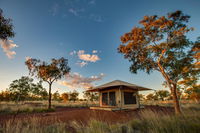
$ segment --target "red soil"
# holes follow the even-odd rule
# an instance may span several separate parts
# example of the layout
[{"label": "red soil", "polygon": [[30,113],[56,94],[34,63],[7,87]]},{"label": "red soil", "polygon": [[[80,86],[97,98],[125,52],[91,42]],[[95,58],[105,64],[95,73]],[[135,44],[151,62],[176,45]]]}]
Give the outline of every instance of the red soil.
[{"label": "red soil", "polygon": [[140,115],[139,115],[141,111],[147,110],[151,110],[155,112],[164,112],[169,114],[173,113],[173,108],[169,107],[153,106],[145,106],[145,108],[143,109],[130,110],[118,111],[112,112],[114,111],[95,110],[91,110],[88,108],[74,108],[68,107],[56,108],[56,111],[54,112],[42,113],[34,113],[28,114],[24,113],[15,115],[7,114],[0,114],[0,124],[2,124],[6,122],[7,120],[11,120],[13,121],[21,119],[26,119],[30,117],[36,117],[40,119],[43,124],[46,123],[48,124],[52,122],[55,123],[55,120],[68,123],[69,122],[75,121],[80,122],[83,124],[87,123],[89,120],[93,119],[102,121],[110,123],[119,123],[126,122],[134,118],[139,118]]}]

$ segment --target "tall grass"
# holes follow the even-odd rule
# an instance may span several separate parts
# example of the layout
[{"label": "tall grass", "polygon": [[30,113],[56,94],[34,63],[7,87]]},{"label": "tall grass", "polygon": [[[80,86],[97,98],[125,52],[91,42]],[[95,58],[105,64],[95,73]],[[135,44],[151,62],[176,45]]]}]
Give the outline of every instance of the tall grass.
[{"label": "tall grass", "polygon": [[151,110],[145,110],[140,112],[138,117],[124,123],[117,123],[113,124],[98,120],[92,119],[87,123],[83,123],[75,121],[64,123],[56,118],[50,119],[48,120],[41,117],[30,117],[21,119],[9,120],[0,126],[0,132],[7,133],[200,133],[200,105],[188,104],[183,105],[183,115],[168,114],[165,112],[155,112]]},{"label": "tall grass", "polygon": [[0,132],[7,133],[71,133],[66,130],[66,124],[64,123],[59,122],[57,119],[53,120],[56,123],[49,125],[45,125],[45,123],[42,123],[41,118],[35,117],[30,117],[32,118],[23,119],[15,121],[10,120],[5,123],[0,129]]},{"label": "tall grass", "polygon": [[52,111],[56,108],[54,107],[74,107],[78,108],[85,107],[95,106],[99,105],[95,102],[80,101],[74,102],[69,101],[65,103],[63,102],[56,101],[52,101],[52,108],[51,110],[47,109],[48,105],[48,102],[46,101],[25,101],[21,102],[17,102],[19,103],[13,102],[0,102],[0,114],[6,114],[21,113],[25,112],[29,113],[36,112],[45,112]]},{"label": "tall grass", "polygon": [[159,114],[152,111],[145,111],[141,113],[141,117],[140,119],[136,119],[129,122],[129,126],[128,127],[134,132],[138,131],[136,132],[147,133],[145,132],[152,133],[198,133],[200,130],[200,111],[196,111],[192,110],[188,111],[183,113],[185,114],[177,116],[173,115],[167,115],[163,113],[159,113]]},{"label": "tall grass", "polygon": [[74,121],[70,123],[64,123],[60,121],[55,118],[54,120],[50,120],[47,122],[53,122],[50,124],[45,124],[45,122],[42,122],[42,118],[39,118],[35,117],[13,121],[11,120],[7,121],[1,128],[1,131],[7,133],[50,133],[48,132],[55,133],[199,133],[200,129],[200,111],[196,110],[186,110],[183,115],[176,116],[174,115],[165,114],[164,112],[157,113],[150,110],[147,110],[140,113],[140,117],[138,119],[134,119],[126,123],[122,124],[118,123],[119,124],[111,124],[93,119],[88,122],[87,124]]}]

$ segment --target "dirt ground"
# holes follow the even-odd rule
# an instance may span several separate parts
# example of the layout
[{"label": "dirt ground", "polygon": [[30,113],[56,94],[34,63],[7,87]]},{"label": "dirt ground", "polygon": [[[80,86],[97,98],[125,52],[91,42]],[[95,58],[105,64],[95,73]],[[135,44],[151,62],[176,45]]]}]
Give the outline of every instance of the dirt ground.
[{"label": "dirt ground", "polygon": [[2,124],[6,122],[8,120],[13,120],[13,121],[21,119],[27,119],[33,117],[39,118],[43,124],[45,123],[50,124],[51,122],[55,122],[55,120],[57,121],[69,123],[70,122],[75,121],[83,123],[87,123],[89,120],[93,119],[102,121],[110,123],[121,123],[126,122],[134,118],[139,118],[140,115],[139,115],[141,111],[147,110],[151,110],[157,112],[173,113],[173,108],[169,107],[153,106],[145,106],[145,108],[143,109],[130,110],[116,111],[93,110],[91,110],[88,108],[80,108],[64,107],[60,107],[56,108],[55,112],[41,113],[28,113],[30,114],[24,113],[15,115],[5,114],[0,114],[0,124]]}]

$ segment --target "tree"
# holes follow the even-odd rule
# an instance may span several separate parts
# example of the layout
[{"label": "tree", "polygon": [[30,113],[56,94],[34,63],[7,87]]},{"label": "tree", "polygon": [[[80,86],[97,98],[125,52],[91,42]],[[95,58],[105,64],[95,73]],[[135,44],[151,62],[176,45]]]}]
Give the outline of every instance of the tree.
[{"label": "tree", "polygon": [[0,10],[0,39],[5,40],[6,40],[10,37],[14,37],[15,34],[13,30],[13,24],[11,22],[13,21],[9,18],[5,18],[3,14],[3,10],[1,8]]},{"label": "tree", "polygon": [[193,100],[197,102],[198,103],[200,103],[200,85],[196,85],[198,86],[194,86],[190,88],[187,88],[185,91],[186,94],[188,94],[188,98]]},{"label": "tree", "polygon": [[25,64],[26,64],[29,70],[29,74],[32,76],[34,76],[42,80],[47,83],[48,83],[49,87],[49,96],[48,103],[49,103],[48,107],[50,110],[51,106],[51,91],[53,82],[58,80],[59,79],[60,79],[70,72],[70,67],[68,65],[68,60],[62,57],[63,58],[57,59],[52,59],[50,64],[46,63],[48,62],[41,61],[37,59],[31,59],[31,58],[26,60]]},{"label": "tree", "polygon": [[86,92],[88,91],[84,92],[84,93],[83,97],[87,99],[88,100],[94,102],[92,101],[97,101],[99,97],[98,93],[94,92]]},{"label": "tree", "polygon": [[58,101],[62,100],[61,99],[60,95],[57,90],[54,94],[53,92],[53,100]]},{"label": "tree", "polygon": [[30,94],[32,98],[41,99],[47,99],[45,98],[49,95],[48,94],[46,90],[42,85],[42,81],[40,81],[36,84],[32,84],[31,91],[30,89]]},{"label": "tree", "polygon": [[170,95],[169,91],[165,90],[160,90],[156,91],[156,94],[158,98],[159,99],[163,101],[164,101],[164,99],[170,96]]},{"label": "tree", "polygon": [[186,38],[186,33],[194,29],[187,26],[187,22],[189,21],[190,16],[184,14],[180,11],[175,11],[177,12],[168,13],[168,15],[159,17],[157,15],[151,16],[144,16],[144,19],[140,21],[141,27],[135,27],[129,32],[123,35],[121,39],[122,44],[118,48],[118,52],[124,54],[124,58],[129,60],[132,64],[129,70],[133,73],[137,73],[141,69],[149,74],[153,71],[159,71],[164,78],[167,85],[170,89],[173,97],[175,112],[180,115],[181,111],[179,101],[177,94],[177,82],[182,79],[193,76],[199,69],[194,69],[194,57],[195,53],[194,48],[197,48],[198,44],[190,41]]},{"label": "tree", "polygon": [[155,95],[152,93],[151,93],[147,95],[146,98],[146,99],[151,101],[155,100]]},{"label": "tree", "polygon": [[0,94],[0,101],[10,101],[11,100],[11,96],[12,96],[10,92],[8,91],[1,91]]},{"label": "tree", "polygon": [[76,91],[72,91],[74,92],[70,92],[69,95],[69,99],[70,101],[74,101],[74,102],[79,99],[78,98],[79,93]]},{"label": "tree", "polygon": [[44,91],[44,89],[41,84],[42,83],[36,83],[38,84],[33,83],[33,79],[25,76],[22,76],[20,79],[12,81],[12,82],[7,90],[7,91],[11,93],[10,95],[11,95],[12,100],[17,101],[22,101],[27,99],[34,95],[39,95],[41,91]]},{"label": "tree", "polygon": [[69,100],[69,94],[67,93],[63,93],[62,92],[61,97],[65,103]]},{"label": "tree", "polygon": [[138,95],[140,100],[143,101],[145,98],[146,97],[142,94],[140,94]]}]

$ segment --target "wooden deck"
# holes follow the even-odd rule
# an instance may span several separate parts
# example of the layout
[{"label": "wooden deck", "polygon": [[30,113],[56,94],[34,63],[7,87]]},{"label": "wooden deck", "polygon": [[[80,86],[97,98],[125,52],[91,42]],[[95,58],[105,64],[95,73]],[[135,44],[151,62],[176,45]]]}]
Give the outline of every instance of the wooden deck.
[{"label": "wooden deck", "polygon": [[98,110],[102,110],[113,111],[121,110],[121,108],[117,107],[103,107],[97,106],[99,107],[90,107],[90,109]]},{"label": "wooden deck", "polygon": [[[134,110],[138,108],[134,107],[121,107],[123,108],[117,107],[103,107],[98,106],[94,107],[90,107],[90,109],[97,110],[102,110],[113,111],[126,110]],[[140,106],[139,108],[142,109],[140,108],[144,108],[144,106]]]}]

